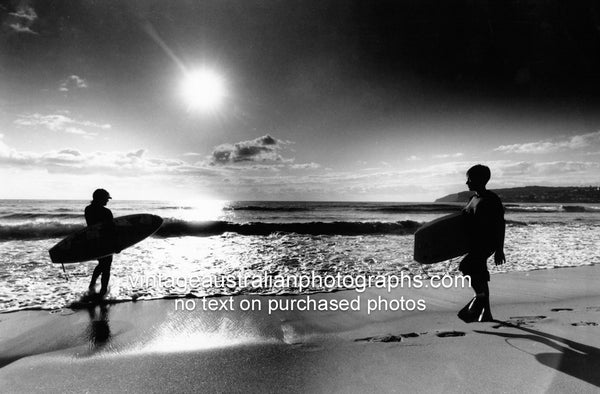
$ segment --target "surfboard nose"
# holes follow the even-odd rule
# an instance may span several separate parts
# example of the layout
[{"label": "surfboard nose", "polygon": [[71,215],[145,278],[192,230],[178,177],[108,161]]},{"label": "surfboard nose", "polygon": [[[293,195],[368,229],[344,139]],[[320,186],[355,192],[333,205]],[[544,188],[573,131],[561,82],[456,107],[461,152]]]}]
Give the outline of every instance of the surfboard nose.
[{"label": "surfboard nose", "polygon": [[146,214],[143,219],[144,221],[143,225],[150,227],[153,229],[152,234],[154,234],[160,228],[164,221],[163,218],[157,215],[150,214]]},{"label": "surfboard nose", "polygon": [[141,214],[139,218],[139,223],[142,225],[147,226],[154,227],[158,228],[163,223],[163,219],[159,216],[150,214]]},{"label": "surfboard nose", "polygon": [[162,225],[164,220],[159,216],[155,215],[151,215],[152,217],[152,221],[154,226],[159,227]]}]

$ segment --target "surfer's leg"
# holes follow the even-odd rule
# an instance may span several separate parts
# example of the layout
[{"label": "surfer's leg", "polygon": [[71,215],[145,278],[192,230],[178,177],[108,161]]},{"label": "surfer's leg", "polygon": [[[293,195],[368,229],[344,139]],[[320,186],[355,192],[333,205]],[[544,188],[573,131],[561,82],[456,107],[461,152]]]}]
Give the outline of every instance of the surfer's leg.
[{"label": "surfer's leg", "polygon": [[469,253],[461,262],[459,268],[463,275],[469,277],[471,282],[471,286],[475,293],[475,297],[458,313],[458,317],[466,322],[485,321],[490,321],[493,319],[491,313],[489,299],[489,288],[488,283],[490,276],[487,267],[487,255],[478,253]]},{"label": "surfer's leg", "polygon": [[103,270],[102,267],[102,262],[101,264],[102,259],[97,261],[99,262],[98,263],[93,272],[89,286],[90,291],[95,291],[95,288],[97,279],[101,274]]},{"label": "surfer's leg", "polygon": [[484,321],[493,321],[489,299],[489,287],[488,283],[489,279],[489,273],[486,269],[486,272],[480,275],[476,275],[475,278],[472,278],[472,285],[473,289],[476,293],[477,301],[479,305],[479,316],[477,316],[477,321],[483,322]]},{"label": "surfer's leg", "polygon": [[488,283],[489,279],[489,272],[485,272],[476,274],[477,275],[472,275],[471,280],[471,286],[476,294],[476,295],[480,295],[484,296],[489,297],[489,287]]},{"label": "surfer's leg", "polygon": [[99,266],[101,266],[101,274],[102,272],[101,281],[101,287],[100,294],[103,295],[107,293],[108,289],[108,285],[110,278],[110,273],[112,260],[112,256],[108,256],[100,260]]}]

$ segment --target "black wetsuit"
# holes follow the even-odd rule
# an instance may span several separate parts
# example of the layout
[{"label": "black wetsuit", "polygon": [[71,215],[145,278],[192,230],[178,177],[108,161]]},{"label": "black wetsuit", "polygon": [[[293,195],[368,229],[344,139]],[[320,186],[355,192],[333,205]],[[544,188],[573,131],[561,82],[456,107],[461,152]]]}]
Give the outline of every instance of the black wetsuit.
[{"label": "black wetsuit", "polygon": [[467,205],[463,210],[468,219],[468,232],[470,242],[468,255],[461,261],[459,268],[463,274],[471,276],[472,284],[475,284],[474,288],[481,281],[486,282],[490,280],[490,276],[487,266],[487,259],[500,248],[502,247],[500,240],[503,236],[505,223],[504,218],[504,208],[500,199],[496,194],[486,189],[481,195],[476,194],[472,196]]},{"label": "black wetsuit", "polygon": [[88,226],[103,222],[112,222],[113,218],[112,212],[107,208],[101,205],[100,205],[93,202],[85,208],[85,216],[86,222]]},{"label": "black wetsuit", "polygon": [[469,242],[468,253],[460,263],[459,268],[463,275],[470,277],[471,286],[477,295],[457,314],[459,318],[468,323],[475,321],[494,321],[490,309],[488,282],[491,278],[487,267],[487,259],[495,252],[502,251],[504,235],[504,209],[499,198],[495,193],[486,190],[480,194],[473,195],[462,212],[467,216]]},{"label": "black wetsuit", "polygon": [[[111,223],[113,219],[113,216],[111,211],[105,207],[92,201],[92,203],[85,208],[85,217],[87,225],[93,225],[99,223],[107,222]],[[101,293],[106,293],[110,276],[110,272],[112,260],[112,255],[110,256],[104,257],[98,260],[98,264],[94,270],[90,287],[96,282],[97,278],[101,275]]]}]

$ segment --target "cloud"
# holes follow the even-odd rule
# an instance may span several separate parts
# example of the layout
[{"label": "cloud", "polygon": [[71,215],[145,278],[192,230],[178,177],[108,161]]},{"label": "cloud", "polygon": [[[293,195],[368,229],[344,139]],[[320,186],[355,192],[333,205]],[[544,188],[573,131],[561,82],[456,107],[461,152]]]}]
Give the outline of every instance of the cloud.
[{"label": "cloud", "polygon": [[520,153],[541,154],[554,153],[559,151],[580,149],[592,146],[596,146],[600,145],[600,131],[574,136],[564,140],[556,140],[558,139],[536,141],[522,144],[502,145],[493,150],[506,153]]},{"label": "cloud", "polygon": [[20,19],[24,19],[28,21],[33,22],[36,18],[37,20],[37,15],[34,9],[30,7],[22,7],[16,12],[9,13],[9,15],[13,16]]},{"label": "cloud", "polygon": [[62,114],[43,115],[38,113],[21,115],[13,122],[19,126],[36,127],[43,127],[54,132],[62,132],[82,136],[86,138],[93,138],[99,134],[96,132],[82,129],[82,127],[96,129],[106,130],[111,128],[111,125],[107,124],[101,124],[89,121],[84,121],[76,120]]},{"label": "cloud", "polygon": [[21,5],[17,7],[15,12],[8,13],[8,17],[5,23],[9,28],[18,33],[32,34],[37,35],[38,33],[32,30],[31,27],[34,23],[38,17],[35,11],[31,6]]},{"label": "cloud", "polygon": [[0,134],[0,157],[6,157],[10,154],[11,150],[4,142],[3,140],[4,136],[3,134]]},{"label": "cloud", "polygon": [[421,158],[417,156],[413,155],[412,155],[405,159],[408,161],[417,161],[421,160]]},{"label": "cloud", "polygon": [[9,27],[18,33],[24,33],[37,35],[38,33],[30,29],[30,27],[22,25],[23,24],[17,23],[11,23],[13,24],[9,24]]},{"label": "cloud", "polygon": [[98,152],[84,153],[76,149],[68,148],[40,153],[24,151],[19,151],[10,147],[0,138],[0,163],[5,167],[9,167],[25,169],[41,169],[51,173],[83,175],[96,174],[124,177],[134,177],[160,175],[176,175],[214,177],[222,177],[228,171],[204,165],[192,165],[184,161],[174,159],[154,157],[146,157],[146,149],[141,149],[124,152]]},{"label": "cloud", "polygon": [[[7,145],[0,136],[0,166],[6,168],[14,168],[30,170],[43,170],[55,174],[86,175],[92,174],[134,178],[144,176],[178,176],[196,182],[218,182],[213,179],[230,179],[232,185],[247,184],[261,184],[261,182],[277,182],[293,178],[298,175],[292,175],[295,171],[320,169],[320,165],[314,162],[306,163],[294,163],[283,161],[265,163],[258,161],[246,166],[217,166],[207,161],[201,161],[193,163],[178,159],[150,156],[147,150],[142,148],[129,151],[109,151],[83,152],[77,149],[71,148],[41,152],[23,151],[15,149]],[[274,139],[264,138],[258,139],[268,146],[272,146]]]},{"label": "cloud", "polygon": [[252,140],[243,141],[233,144],[223,144],[214,148],[210,158],[211,165],[222,165],[249,162],[254,163],[258,162],[263,163],[282,163],[294,161],[292,159],[287,159],[281,156],[280,152],[284,145],[290,144],[290,142],[275,139],[268,134]]},{"label": "cloud", "polygon": [[[343,199],[387,199],[397,201],[429,201],[447,194],[454,193],[465,189],[465,171],[475,163],[464,161],[455,161],[404,170],[375,170],[369,173],[352,171],[326,172],[301,176],[295,175],[253,178],[253,186],[260,185],[259,190],[276,195],[285,190],[289,191],[285,198],[293,198],[292,190],[302,196],[310,195],[315,198],[326,199],[338,198]],[[600,163],[589,161],[518,162],[506,160],[485,162],[492,170],[491,188],[497,188],[528,185],[587,185],[600,183]],[[241,181],[242,189],[250,185]]]},{"label": "cloud", "polygon": [[57,152],[60,154],[61,154],[73,156],[75,157],[82,156],[81,152],[77,151],[79,150],[69,149],[64,149]]},{"label": "cloud", "polygon": [[457,158],[464,156],[464,154],[459,152],[458,153],[448,154],[441,154],[433,155],[433,158],[438,159]]},{"label": "cloud", "polygon": [[[369,172],[345,171],[335,171],[324,169],[319,173],[304,174],[300,175],[291,173],[276,173],[272,176],[252,176],[248,174],[234,178],[236,192],[252,189],[254,194],[258,197],[264,197],[293,199],[298,197],[320,199],[357,199],[361,200],[383,198],[387,200],[427,200],[440,195],[446,194],[444,187],[453,186],[458,182],[463,183],[464,173],[471,163],[458,162],[424,168],[407,170],[393,170],[389,169]],[[405,197],[418,195],[423,197]]]},{"label": "cloud", "polygon": [[60,91],[67,92],[70,90],[75,89],[83,89],[88,87],[87,82],[82,78],[76,75],[72,75],[67,78],[61,82],[59,89]]},{"label": "cloud", "polygon": [[[429,201],[447,194],[465,190],[465,172],[475,162],[465,161],[449,161],[407,169],[384,168],[356,171],[336,171],[322,167],[316,163],[297,164],[280,162],[244,161],[245,165],[215,165],[207,160],[192,164],[184,160],[154,156],[143,148],[126,151],[85,152],[72,148],[67,148],[40,153],[15,150],[7,145],[4,138],[0,138],[0,167],[4,169],[16,169],[41,174],[41,170],[76,184],[90,178],[107,177],[132,185],[132,194],[143,189],[147,183],[161,178],[160,184],[179,185],[193,190],[197,188],[228,199],[315,199],[328,200],[337,199],[405,201]],[[492,170],[491,188],[531,185],[584,185],[600,183],[600,163],[596,161],[551,161],[543,162],[499,160],[485,162]],[[280,144],[274,139],[252,140],[250,146],[271,146]]]},{"label": "cloud", "polygon": [[317,163],[312,162],[310,163],[296,164],[292,164],[288,166],[288,168],[295,169],[316,169],[321,168],[321,165]]},{"label": "cloud", "polygon": [[[553,181],[564,175],[588,174],[591,171],[597,171],[600,167],[600,163],[587,161],[564,161],[542,162],[537,163],[533,162],[521,161],[523,162],[508,163],[500,167],[500,175],[504,177],[512,177],[518,180],[518,177],[537,178],[544,178],[549,181]],[[571,178],[571,182],[577,182],[578,178]],[[600,176],[596,177],[600,180]]]},{"label": "cloud", "polygon": [[145,152],[146,152],[145,149],[139,149],[139,150],[132,152],[127,153],[126,157],[133,158],[141,159]]}]

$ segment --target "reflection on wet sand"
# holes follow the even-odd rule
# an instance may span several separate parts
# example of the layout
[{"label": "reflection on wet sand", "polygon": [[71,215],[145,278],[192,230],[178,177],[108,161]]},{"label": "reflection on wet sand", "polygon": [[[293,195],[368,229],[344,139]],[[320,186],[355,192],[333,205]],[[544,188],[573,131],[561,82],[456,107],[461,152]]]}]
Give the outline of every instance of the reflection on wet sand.
[{"label": "reflection on wet sand", "polygon": [[[88,309],[90,320],[89,326],[87,332],[89,341],[90,349],[95,350],[103,347],[110,342],[111,337],[111,333],[108,316],[109,316],[109,307],[105,303],[97,306],[90,306]],[[95,313],[99,308],[99,314]]]}]

